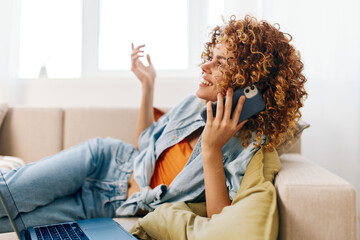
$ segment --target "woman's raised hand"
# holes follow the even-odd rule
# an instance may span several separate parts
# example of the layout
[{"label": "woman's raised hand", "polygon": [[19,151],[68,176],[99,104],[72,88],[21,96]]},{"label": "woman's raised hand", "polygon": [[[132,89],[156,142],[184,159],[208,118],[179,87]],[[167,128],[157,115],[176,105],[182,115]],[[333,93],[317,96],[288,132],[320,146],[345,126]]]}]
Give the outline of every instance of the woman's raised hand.
[{"label": "woman's raised hand", "polygon": [[[153,66],[149,55],[147,55],[148,66],[145,66],[139,58],[143,56],[144,51],[141,49],[146,45],[141,45],[134,48],[134,44],[132,42],[132,49],[131,60],[132,62],[131,69],[139,80],[141,81],[142,87],[142,98],[138,118],[136,129],[136,142],[137,143],[140,135],[142,131],[143,131],[147,128],[154,122],[153,109],[154,85],[156,74],[155,70]],[[136,144],[137,150],[140,147]]]},{"label": "woman's raised hand", "polygon": [[134,45],[132,42],[132,47],[131,62],[132,60],[131,70],[141,82],[143,87],[148,88],[148,87],[152,88],[154,86],[155,76],[156,78],[156,73],[151,61],[149,54],[148,53],[146,57],[148,62],[148,66],[145,66],[139,58],[144,56],[140,54],[144,52],[142,49],[145,45],[141,45],[135,48],[134,49]]}]

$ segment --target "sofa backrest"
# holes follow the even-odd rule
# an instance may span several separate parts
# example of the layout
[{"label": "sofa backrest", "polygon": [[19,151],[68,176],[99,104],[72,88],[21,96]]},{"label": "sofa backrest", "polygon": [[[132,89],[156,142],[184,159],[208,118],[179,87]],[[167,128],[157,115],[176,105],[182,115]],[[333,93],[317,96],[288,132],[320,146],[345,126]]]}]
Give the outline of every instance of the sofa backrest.
[{"label": "sofa backrest", "polygon": [[70,108],[64,110],[63,148],[65,149],[91,138],[98,137],[112,137],[126,142],[131,144],[135,144],[136,123],[138,111],[137,109],[103,108]]},{"label": "sofa backrest", "polygon": [[[37,161],[44,157],[51,155],[75,145],[88,139],[98,137],[112,137],[122,140],[131,144],[135,144],[135,132],[137,120],[138,109],[134,108],[108,108],[104,107],[62,108],[52,108],[15,106],[10,108],[0,129],[0,155],[6,155],[19,157],[28,162]],[[300,153],[300,140],[288,151]]]},{"label": "sofa backrest", "polygon": [[2,125],[0,131],[0,155],[6,155],[20,157],[26,162],[34,162],[91,138],[100,137],[110,137],[117,138],[132,144],[135,144],[135,132],[138,109],[112,108],[53,108],[31,107],[10,107]]},{"label": "sofa backrest", "polygon": [[0,130],[0,154],[19,157],[28,162],[36,161],[44,157],[58,152],[62,149],[63,141],[63,111],[59,108],[41,108],[19,107],[9,108]]}]

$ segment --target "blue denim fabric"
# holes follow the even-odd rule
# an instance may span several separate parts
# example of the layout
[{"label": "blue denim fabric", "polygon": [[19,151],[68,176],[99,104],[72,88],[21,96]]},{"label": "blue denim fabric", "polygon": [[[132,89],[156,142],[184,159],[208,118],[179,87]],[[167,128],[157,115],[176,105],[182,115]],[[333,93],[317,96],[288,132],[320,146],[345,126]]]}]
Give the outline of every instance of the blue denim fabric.
[{"label": "blue denim fabric", "polygon": [[[133,166],[133,161],[139,153],[133,146],[122,141],[109,138],[103,139],[97,138],[90,140],[42,160],[11,171],[5,172],[4,176],[23,219],[26,225],[30,226],[82,219],[101,217],[115,217],[115,210],[127,199],[127,185]],[[12,231],[3,208],[0,203],[0,232]]]},{"label": "blue denim fabric", "polygon": [[[169,147],[181,141],[186,137],[199,128],[206,125],[200,116],[200,112],[205,105],[205,102],[194,95],[190,95],[186,99],[176,106],[140,134],[139,145],[140,153],[134,161],[134,176],[137,183],[140,187],[140,192],[135,193],[120,206],[116,211],[117,216],[134,215],[139,207],[145,210],[152,211],[163,203],[168,202],[190,201],[194,202],[199,201],[205,201],[205,195],[203,169],[203,163],[201,153],[201,136],[194,148],[191,156],[184,168],[173,181],[167,189],[167,185],[161,185],[151,190],[149,185],[154,169],[156,160],[161,153]],[[244,149],[239,138],[234,137],[222,148],[224,166],[226,178],[226,184],[228,188],[231,201],[239,189],[241,181],[250,160],[259,147],[255,148],[251,138],[249,147]]]},{"label": "blue denim fabric", "polygon": [[[152,211],[164,202],[190,201],[195,202],[205,200],[203,169],[201,153],[201,136],[198,141],[186,165],[169,186],[161,185],[151,190],[149,184],[154,170],[156,159],[165,149],[179,142],[199,128],[206,126],[199,113],[206,103],[193,95],[191,95],[142,132],[139,141],[139,151],[131,145],[121,141],[110,138],[102,139],[98,138],[90,140],[37,162],[5,173],[6,180],[27,226],[98,217],[130,216],[135,214],[139,208],[145,210]],[[233,199],[238,190],[247,165],[254,154],[258,149],[253,146],[252,140],[247,148],[243,149],[242,142],[234,136],[222,149],[226,181],[230,198]],[[136,181],[140,188],[140,192],[135,193],[127,200],[128,181],[133,170]],[[0,205],[0,232],[11,231],[4,209]]]}]

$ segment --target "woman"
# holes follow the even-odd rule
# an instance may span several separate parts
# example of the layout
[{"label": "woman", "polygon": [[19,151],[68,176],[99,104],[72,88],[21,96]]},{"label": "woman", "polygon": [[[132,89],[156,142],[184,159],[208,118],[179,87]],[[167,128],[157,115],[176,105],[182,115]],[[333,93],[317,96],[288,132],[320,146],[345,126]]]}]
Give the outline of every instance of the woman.
[{"label": "woman", "polygon": [[[301,116],[299,109],[303,106],[303,101],[307,94],[304,88],[305,78],[302,74],[303,66],[299,54],[290,43],[292,37],[283,33],[271,25],[247,16],[242,20],[237,20],[233,17],[223,26],[214,29],[202,55],[202,76],[196,96],[189,96],[154,122],[153,109],[154,82],[156,74],[149,55],[147,59],[149,64],[146,68],[140,61],[143,46],[132,47],[132,70],[142,83],[142,98],[136,131],[137,143],[136,147],[114,139],[93,139],[32,164],[6,172],[5,176],[24,219],[30,225],[107,216],[111,217],[140,214],[154,209],[165,202],[190,201],[206,201],[208,217],[220,212],[225,206],[229,205],[238,190],[247,164],[262,144],[266,150],[272,151],[282,143],[286,136],[292,136],[298,120]],[[234,115],[230,118],[231,97],[235,89],[254,85],[259,89],[266,104],[266,109],[255,116],[238,124],[238,120],[244,103],[243,97],[239,100]],[[0,231],[9,231],[10,227],[5,216],[4,210],[0,207]],[[205,105],[203,100],[207,101],[207,123],[203,121],[199,113]],[[218,101],[216,116],[214,118],[210,106],[213,101]],[[222,104],[225,94],[227,101]]]}]

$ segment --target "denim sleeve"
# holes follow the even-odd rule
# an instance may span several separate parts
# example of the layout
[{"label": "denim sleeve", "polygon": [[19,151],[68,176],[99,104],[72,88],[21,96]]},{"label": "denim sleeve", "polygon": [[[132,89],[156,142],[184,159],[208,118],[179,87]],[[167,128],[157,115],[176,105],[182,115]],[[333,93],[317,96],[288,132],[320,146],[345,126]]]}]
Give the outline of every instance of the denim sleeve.
[{"label": "denim sleeve", "polygon": [[151,142],[155,142],[159,137],[161,135],[162,131],[166,126],[170,119],[170,118],[174,119],[178,117],[183,117],[182,113],[179,116],[179,110],[183,110],[185,107],[189,107],[189,102],[194,102],[194,98],[196,98],[195,96],[191,95],[189,95],[182,101],[169,110],[168,112],[163,115],[155,122],[141,133],[138,141],[139,151],[141,151],[147,147],[148,147]]},{"label": "denim sleeve", "polygon": [[226,178],[226,184],[229,192],[229,196],[231,200],[233,200],[238,191],[247,167],[247,166],[254,155],[260,148],[261,147],[255,147],[252,142],[248,147],[244,149],[239,153],[235,155],[229,156],[226,157],[231,158],[227,160],[228,164],[227,163],[224,167]]},{"label": "denim sleeve", "polygon": [[[157,120],[159,121],[153,122],[153,124],[147,128],[140,134],[138,142],[139,150],[140,151],[141,151],[147,147],[150,143],[152,141],[156,141],[157,137],[158,138],[161,133],[162,130],[166,125],[166,124],[169,120],[169,113],[166,113]],[[156,133],[160,133],[160,134],[158,134]]]}]

